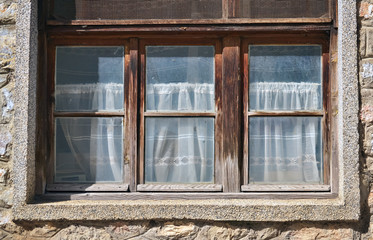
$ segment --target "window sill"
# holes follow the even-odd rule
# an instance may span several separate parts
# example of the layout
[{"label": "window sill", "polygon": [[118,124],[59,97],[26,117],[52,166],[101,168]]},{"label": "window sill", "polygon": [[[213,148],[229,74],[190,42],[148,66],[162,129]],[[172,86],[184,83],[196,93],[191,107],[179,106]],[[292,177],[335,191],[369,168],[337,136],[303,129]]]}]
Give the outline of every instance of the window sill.
[{"label": "window sill", "polygon": [[[238,194],[223,194],[227,196],[235,197],[235,199],[197,199],[191,200],[185,199],[181,200],[181,194],[178,194],[178,200],[154,200],[154,195],[162,195],[160,194],[136,194],[131,194],[134,199],[136,195],[142,195],[142,200],[105,200],[76,200],[49,202],[39,202],[31,204],[21,205],[16,205],[13,210],[15,220],[36,221],[73,220],[116,220],[120,219],[125,220],[176,219],[205,220],[216,221],[277,221],[281,222],[288,221],[358,221],[361,212],[352,207],[352,203],[345,203],[335,196],[329,193],[329,199],[278,199],[274,199],[267,194],[266,200],[262,195],[260,199],[237,199]],[[70,194],[70,198],[78,198],[78,195],[87,197],[90,194]],[[186,195],[195,195],[188,192]]]}]

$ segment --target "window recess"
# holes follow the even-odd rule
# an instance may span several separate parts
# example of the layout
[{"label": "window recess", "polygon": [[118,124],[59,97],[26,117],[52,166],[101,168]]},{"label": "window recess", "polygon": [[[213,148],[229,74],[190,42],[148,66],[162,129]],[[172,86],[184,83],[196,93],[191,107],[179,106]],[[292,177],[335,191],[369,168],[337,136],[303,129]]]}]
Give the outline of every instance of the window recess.
[{"label": "window recess", "polygon": [[244,74],[245,87],[244,92],[244,156],[243,169],[244,183],[241,187],[242,191],[262,192],[283,191],[330,191],[330,175],[329,171],[330,151],[328,143],[330,139],[329,131],[330,123],[328,112],[329,102],[328,95],[329,83],[328,62],[329,56],[327,42],[313,39],[293,40],[269,40],[247,39],[243,42]]}]

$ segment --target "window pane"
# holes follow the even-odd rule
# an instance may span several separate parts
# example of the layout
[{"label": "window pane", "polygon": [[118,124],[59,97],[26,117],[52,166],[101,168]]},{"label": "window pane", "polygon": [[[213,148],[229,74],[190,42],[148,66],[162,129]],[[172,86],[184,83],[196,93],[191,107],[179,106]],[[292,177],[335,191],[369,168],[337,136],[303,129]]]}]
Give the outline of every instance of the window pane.
[{"label": "window pane", "polygon": [[251,45],[249,49],[250,108],[252,110],[267,110],[281,111],[304,110],[318,110],[322,109],[322,105],[321,76],[322,72],[321,63],[321,46],[317,45],[258,45]]},{"label": "window pane", "polygon": [[146,109],[149,111],[214,111],[215,104],[214,100],[215,92],[214,82],[215,78],[214,61],[214,46],[148,46],[146,49]]},{"label": "window pane", "polygon": [[251,117],[249,127],[249,152],[250,156],[249,171],[249,183],[265,183],[269,184],[273,183],[290,184],[313,183],[322,183],[322,146],[321,117]]},{"label": "window pane", "polygon": [[238,6],[236,6],[237,17],[246,18],[314,18],[329,17],[329,0],[240,0]]},{"label": "window pane", "polygon": [[52,19],[63,20],[88,20],[123,19],[207,19],[222,18],[222,0],[137,0],[54,0],[52,10],[53,10]]},{"label": "window pane", "polygon": [[187,117],[181,118],[146,118],[145,149],[145,182],[150,183],[214,183],[214,118],[204,118],[200,117],[196,118]]},{"label": "window pane", "polygon": [[123,149],[122,118],[88,118],[70,117],[68,118],[57,118],[55,132],[55,156],[56,160],[55,173],[55,182],[75,182],[79,183],[112,182],[122,182],[123,168],[122,162],[123,154]]},{"label": "window pane", "polygon": [[56,84],[55,91],[56,103],[55,107],[57,111],[108,111],[123,110],[124,72],[124,47],[57,47],[56,52]]}]

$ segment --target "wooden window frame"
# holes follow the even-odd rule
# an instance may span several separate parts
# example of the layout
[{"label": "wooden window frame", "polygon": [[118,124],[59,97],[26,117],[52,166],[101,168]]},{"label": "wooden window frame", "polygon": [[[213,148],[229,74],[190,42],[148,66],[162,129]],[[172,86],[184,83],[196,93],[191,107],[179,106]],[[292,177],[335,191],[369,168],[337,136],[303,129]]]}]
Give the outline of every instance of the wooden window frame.
[{"label": "wooden window frame", "polygon": [[[323,35],[310,35],[305,38],[299,37],[299,35],[289,34],[278,35],[274,36],[257,34],[257,35],[245,38],[242,42],[241,50],[244,82],[244,121],[243,168],[242,167],[243,183],[240,189],[244,192],[290,192],[294,191],[317,192],[328,192],[331,190],[330,183],[330,140],[331,142],[330,129],[334,126],[330,126],[331,121],[329,111],[331,102],[330,95],[331,84],[329,70],[329,40],[327,36]],[[323,183],[321,184],[277,184],[273,183],[269,184],[264,183],[256,184],[250,184],[249,179],[249,118],[256,117],[262,117],[267,116],[269,117],[284,116],[322,117],[321,124],[322,128],[323,162]],[[250,111],[249,108],[249,55],[248,49],[250,45],[278,45],[320,45],[322,49],[321,61],[322,71],[322,110],[316,111]]]},{"label": "wooden window frame", "polygon": [[[221,119],[219,99],[221,99],[221,79],[221,50],[221,44],[219,39],[204,38],[186,39],[163,38],[161,39],[157,38],[151,39],[148,38],[140,40],[140,44],[139,46],[141,67],[140,74],[140,108],[139,113],[140,117],[139,136],[139,141],[140,145],[139,150],[139,160],[137,164],[138,168],[137,191],[142,192],[218,192],[222,191],[222,179],[220,167],[221,159],[220,147],[221,143]],[[214,118],[214,183],[208,184],[201,184],[197,183],[189,184],[159,184],[153,183],[145,184],[145,171],[144,167],[145,161],[145,117],[209,117]],[[162,111],[156,112],[147,112],[145,107],[146,95],[146,46],[214,46],[214,51],[215,79],[214,83],[215,87],[215,106],[213,112],[180,112],[174,111],[166,112]],[[137,158],[133,161],[137,162]]]},{"label": "wooden window frame", "polygon": [[[336,135],[330,133],[335,126],[336,119],[328,112],[331,103],[330,88],[336,87],[335,77],[330,74],[336,71],[334,65],[329,63],[329,49],[334,48],[336,35],[318,31],[313,33],[248,32],[244,33],[209,33],[194,35],[188,34],[178,35],[172,34],[160,36],[156,33],[150,34],[108,34],[104,35],[96,34],[84,34],[84,36],[51,34],[48,46],[48,85],[49,93],[48,108],[49,130],[53,134],[54,101],[53,96],[55,63],[55,46],[125,46],[125,75],[124,86],[125,90],[124,111],[124,169],[125,180],[123,184],[53,184],[53,171],[47,171],[47,185],[43,196],[49,199],[60,198],[65,196],[55,192],[71,192],[69,196],[75,192],[87,192],[83,198],[146,199],[171,199],[180,198],[189,199],[234,198],[260,198],[264,197],[285,198],[335,198],[338,189],[336,172],[337,166],[337,154],[332,154],[332,145],[336,144]],[[324,177],[324,184],[318,185],[289,185],[257,186],[248,184],[248,118],[250,114],[248,110],[248,47],[250,43],[271,44],[317,44],[322,45],[323,85],[329,87],[323,87],[323,109],[322,113],[323,117],[323,138],[324,149],[329,151],[324,152],[324,169],[327,173]],[[144,138],[144,120],[146,116],[213,116],[215,120],[215,184],[171,184],[167,185],[157,184],[143,184]],[[144,100],[145,96],[145,45],[215,45],[215,113],[173,113],[162,115],[161,113],[145,112]],[[46,169],[53,169],[53,135],[49,134],[50,145]],[[61,116],[77,116],[82,114],[61,113]],[[313,113],[305,112],[300,114],[306,116],[313,115]]]},{"label": "wooden window frame", "polygon": [[[129,166],[124,160],[123,165],[123,176],[122,183],[54,183],[55,167],[55,121],[57,117],[63,118],[64,117],[121,117],[123,120],[123,135],[124,139],[127,139],[130,133],[129,129],[125,129],[129,120],[127,117],[127,108],[126,104],[129,100],[129,96],[125,94],[124,101],[123,111],[110,112],[102,111],[81,112],[55,111],[55,97],[54,93],[55,89],[56,57],[56,49],[60,46],[69,47],[110,46],[124,46],[124,71],[123,82],[124,93],[129,87],[129,61],[130,57],[129,46],[129,41],[126,39],[115,38],[109,39],[99,39],[91,38],[81,39],[57,38],[50,41],[48,45],[48,79],[47,83],[48,87],[48,96],[49,100],[47,104],[47,111],[49,122],[49,138],[48,142],[50,142],[48,153],[49,158],[47,166],[46,179],[46,191],[60,191],[64,192],[68,191],[73,192],[106,192],[127,191],[129,187],[129,175],[130,171]],[[122,145],[125,156],[126,154],[126,141],[124,140]]]}]

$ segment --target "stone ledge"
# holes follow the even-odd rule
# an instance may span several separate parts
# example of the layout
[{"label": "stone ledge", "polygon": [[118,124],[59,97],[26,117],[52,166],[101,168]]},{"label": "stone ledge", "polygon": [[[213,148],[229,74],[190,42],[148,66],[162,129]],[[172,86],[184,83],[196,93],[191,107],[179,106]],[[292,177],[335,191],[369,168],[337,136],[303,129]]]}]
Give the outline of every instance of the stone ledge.
[{"label": "stone ledge", "polygon": [[223,200],[219,199],[203,200],[120,200],[96,201],[92,200],[88,201],[79,200],[21,205],[17,205],[13,207],[14,220],[31,221],[46,221],[67,220],[71,221],[88,220],[152,220],[156,219],[169,220],[183,219],[196,220],[229,221],[265,221],[276,222],[299,221],[358,221],[360,217],[360,213],[359,204],[349,203],[345,203],[338,198],[323,200],[319,199],[283,200],[265,200],[241,199]]}]

